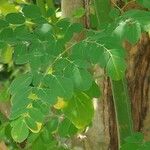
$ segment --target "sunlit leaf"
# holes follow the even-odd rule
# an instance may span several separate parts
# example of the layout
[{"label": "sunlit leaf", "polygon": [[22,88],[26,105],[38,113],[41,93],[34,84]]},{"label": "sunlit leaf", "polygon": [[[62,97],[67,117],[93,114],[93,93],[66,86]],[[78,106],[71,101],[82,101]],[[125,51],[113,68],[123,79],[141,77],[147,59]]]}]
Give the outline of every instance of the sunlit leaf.
[{"label": "sunlit leaf", "polygon": [[85,128],[87,126],[91,123],[93,117],[94,111],[92,100],[84,93],[77,93],[79,94],[74,94],[73,98],[68,101],[68,103],[67,107],[64,108],[63,111],[68,119],[79,129]]}]

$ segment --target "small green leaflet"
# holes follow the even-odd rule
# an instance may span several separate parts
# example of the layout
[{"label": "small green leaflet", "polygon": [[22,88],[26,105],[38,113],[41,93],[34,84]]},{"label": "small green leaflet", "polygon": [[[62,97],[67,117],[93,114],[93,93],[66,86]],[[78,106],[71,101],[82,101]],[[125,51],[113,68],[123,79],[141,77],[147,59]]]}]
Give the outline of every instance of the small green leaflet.
[{"label": "small green leaflet", "polygon": [[80,18],[84,16],[85,14],[85,9],[82,7],[80,7],[76,9],[73,13],[73,17],[76,18]]},{"label": "small green leaflet", "polygon": [[92,83],[92,77],[90,73],[86,70],[77,68],[78,67],[74,67],[73,70],[72,75],[72,79],[76,88],[80,90],[84,90],[83,91],[87,90],[91,87]]},{"label": "small green leaflet", "polygon": [[2,41],[6,41],[4,42],[9,41],[7,42],[12,41],[15,39],[13,39],[14,37],[14,33],[12,28],[8,27],[9,28],[4,28],[0,33],[0,40]]},{"label": "small green leaflet", "polygon": [[23,74],[14,79],[10,86],[9,90],[11,94],[14,94],[18,92],[18,91],[21,92],[20,89],[23,89],[27,87],[31,84],[32,80],[32,75],[29,73],[25,74]]},{"label": "small green leaflet", "polygon": [[25,115],[25,122],[28,128],[34,133],[38,133],[41,129],[43,124],[44,118],[44,116],[38,109],[34,108],[31,106],[32,107],[28,109],[28,111]]},{"label": "small green leaflet", "polygon": [[140,38],[141,36],[141,26],[139,22],[135,20],[130,18],[131,19],[127,19],[124,21],[121,20],[121,21],[118,26],[114,29],[113,34],[113,36],[119,37],[117,38],[121,40],[120,42],[124,42],[122,41],[126,40],[132,44],[136,44]]},{"label": "small green leaflet", "polygon": [[42,24],[36,28],[35,33],[37,34],[38,38],[44,41],[44,40],[47,41],[53,39],[52,30],[53,28],[51,27],[53,26],[47,23],[43,23],[45,24]]},{"label": "small green leaflet", "polygon": [[8,22],[2,19],[0,19],[0,30],[9,26]]},{"label": "small green leaflet", "polygon": [[41,14],[40,9],[38,6],[34,5],[25,5],[22,10],[23,14],[24,12],[25,17],[33,19],[38,18],[40,18]]},{"label": "small green leaflet", "polygon": [[6,15],[5,19],[11,24],[23,24],[25,21],[25,19],[21,13],[11,13],[7,15]]},{"label": "small green leaflet", "polygon": [[60,97],[71,98],[73,94],[73,85],[72,80],[68,78],[55,75],[56,76],[52,75],[47,75],[44,80],[44,84],[50,88],[54,94],[55,95]]},{"label": "small green leaflet", "polygon": [[73,98],[69,100],[67,105],[63,110],[64,113],[69,120],[74,124],[76,128],[81,129],[85,128],[87,126],[91,123],[94,113],[94,110],[92,100],[84,93],[76,93],[78,94],[74,94]]},{"label": "small green leaflet", "polygon": [[125,34],[124,32],[125,36],[126,41],[127,40],[132,44],[136,44],[140,38],[141,36],[141,27],[139,23],[134,21],[135,22],[130,21],[132,22],[127,23],[124,29],[125,31],[124,30]]},{"label": "small green leaflet", "polygon": [[120,57],[113,55],[109,55],[111,56],[108,61],[106,68],[106,71],[109,77],[110,77],[114,80],[119,80],[123,77],[124,77],[125,72],[126,68],[126,65],[125,60]]},{"label": "small green leaflet", "polygon": [[[27,108],[29,104],[31,104],[32,101],[26,97],[28,97],[28,96],[31,92],[31,87],[23,87],[25,88],[18,89],[17,92],[13,93],[11,100],[12,105],[11,109],[11,113],[9,117],[10,120],[13,120],[17,118],[27,111]],[[20,93],[21,91],[21,95]]]},{"label": "small green leaflet", "polygon": [[61,123],[60,121],[58,128],[58,132],[61,137],[68,137],[72,136],[77,132],[77,128],[67,119],[65,118]]},{"label": "small green leaflet", "polygon": [[24,44],[19,44],[15,46],[14,51],[14,56],[13,54],[14,61],[15,63],[20,65],[23,64],[27,63],[29,61],[28,58],[29,60],[29,55],[27,50],[27,46]]},{"label": "small green leaflet", "polygon": [[100,87],[94,82],[96,81],[93,81],[92,86],[90,87],[91,88],[84,92],[91,98],[99,98],[100,97],[102,93],[101,94]]},{"label": "small green leaflet", "polygon": [[11,125],[12,126],[11,135],[14,140],[15,141],[19,143],[23,142],[28,136],[29,132],[29,131],[26,125],[24,120],[22,118],[18,118],[18,119],[12,122]]}]

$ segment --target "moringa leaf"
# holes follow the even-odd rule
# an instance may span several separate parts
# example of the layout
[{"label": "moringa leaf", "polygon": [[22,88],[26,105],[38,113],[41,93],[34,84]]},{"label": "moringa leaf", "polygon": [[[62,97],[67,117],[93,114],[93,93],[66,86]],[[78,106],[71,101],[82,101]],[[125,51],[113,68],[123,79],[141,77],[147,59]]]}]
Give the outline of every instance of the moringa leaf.
[{"label": "moringa leaf", "polygon": [[81,129],[85,128],[87,126],[91,123],[94,113],[94,109],[93,107],[92,100],[84,93],[76,93],[78,94],[74,94],[74,95],[68,102],[67,107],[64,108],[63,111],[66,117],[74,124],[76,128]]},{"label": "moringa leaf", "polygon": [[29,131],[26,125],[24,120],[21,118],[16,119],[18,120],[14,120],[16,121],[12,123],[12,126],[11,135],[15,142],[21,143],[22,142],[28,137],[29,133]]},{"label": "moringa leaf", "polygon": [[58,132],[61,137],[70,137],[76,133],[77,133],[77,129],[69,120],[65,118],[62,122],[61,121],[58,127]]},{"label": "moringa leaf", "polygon": [[14,79],[10,86],[9,90],[11,94],[14,94],[18,92],[19,91],[20,93],[20,89],[23,89],[27,87],[31,84],[32,80],[32,75],[29,73],[25,74],[23,74]]},{"label": "moringa leaf", "polygon": [[8,14],[7,14],[5,18],[7,21],[8,22],[11,24],[22,24],[26,21],[25,20],[24,16],[20,13],[10,13]]},{"label": "moringa leaf", "polygon": [[33,19],[38,18],[40,18],[42,14],[41,15],[40,8],[38,6],[31,4],[33,5],[25,5],[22,10],[23,14],[24,12],[25,17]]},{"label": "moringa leaf", "polygon": [[49,87],[52,91],[52,93],[58,97],[71,98],[73,94],[73,84],[71,79],[64,77],[51,75],[47,75],[44,79],[44,84]]},{"label": "moringa leaf", "polygon": [[131,23],[133,22],[126,24],[126,26],[124,30],[125,30],[125,37],[127,40],[128,41],[132,44],[136,44],[140,38],[141,36],[141,27],[139,23],[137,22],[135,22]]}]

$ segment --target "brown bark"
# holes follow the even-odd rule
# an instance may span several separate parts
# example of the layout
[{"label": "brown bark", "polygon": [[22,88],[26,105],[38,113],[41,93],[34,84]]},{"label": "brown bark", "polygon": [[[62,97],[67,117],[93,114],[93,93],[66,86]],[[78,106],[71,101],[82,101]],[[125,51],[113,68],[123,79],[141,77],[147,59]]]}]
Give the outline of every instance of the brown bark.
[{"label": "brown bark", "polygon": [[128,65],[128,69],[127,78],[128,76],[129,89],[132,102],[132,112],[133,116],[134,126],[135,131],[141,131],[143,127],[143,130],[147,130],[144,128],[148,125],[149,127],[150,129],[150,123],[149,125],[145,122],[148,122],[146,121],[149,117],[150,114],[148,112],[149,108],[150,94],[149,96],[150,84],[150,40],[148,35],[144,34],[140,41],[137,45],[133,47],[128,45],[128,52],[129,56]]}]

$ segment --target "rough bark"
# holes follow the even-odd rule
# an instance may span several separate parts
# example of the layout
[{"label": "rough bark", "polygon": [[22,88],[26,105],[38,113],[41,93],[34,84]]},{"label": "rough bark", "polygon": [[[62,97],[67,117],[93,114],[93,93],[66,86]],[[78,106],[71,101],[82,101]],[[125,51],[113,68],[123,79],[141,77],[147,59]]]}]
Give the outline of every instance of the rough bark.
[{"label": "rough bark", "polygon": [[[135,131],[142,131],[142,128],[146,135],[150,133],[146,131],[150,128],[149,120],[150,112],[149,114],[149,110],[150,94],[149,96],[150,88],[150,40],[148,35],[144,34],[140,41],[137,45],[133,47],[128,45],[128,52],[129,56],[128,65],[128,72],[127,74],[129,86],[130,95],[132,100],[132,112],[133,116],[134,126]],[[145,134],[146,138],[149,138],[146,136]]]}]

